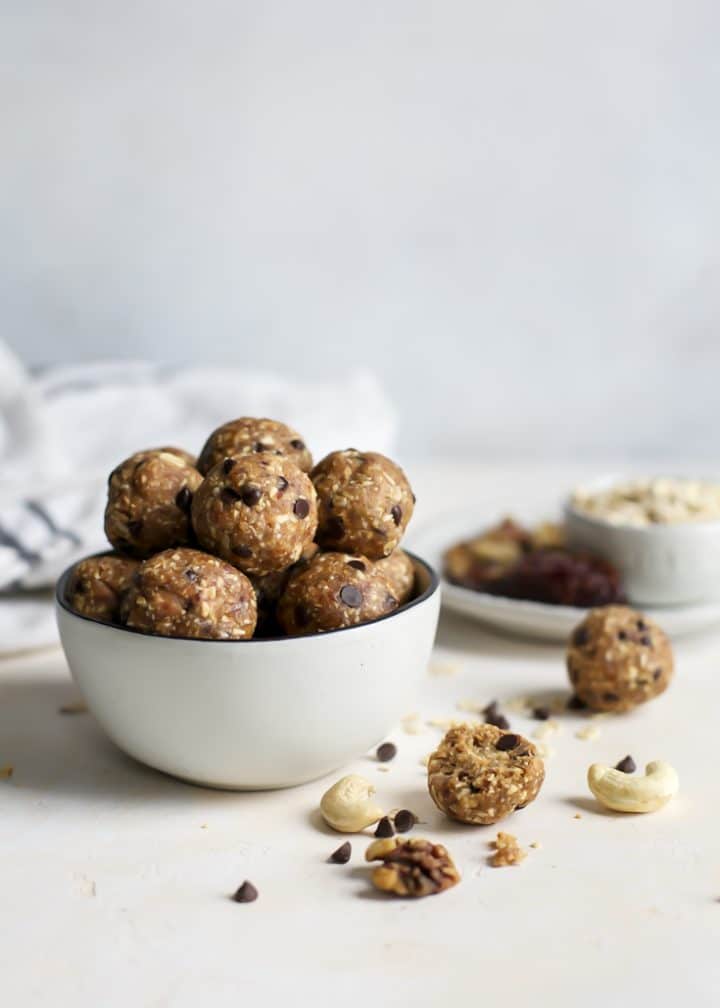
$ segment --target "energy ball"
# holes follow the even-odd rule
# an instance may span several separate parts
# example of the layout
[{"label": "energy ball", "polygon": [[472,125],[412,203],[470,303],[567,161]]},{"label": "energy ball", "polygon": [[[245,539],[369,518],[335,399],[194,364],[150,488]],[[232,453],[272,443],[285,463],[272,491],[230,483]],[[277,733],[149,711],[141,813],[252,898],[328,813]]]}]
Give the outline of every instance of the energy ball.
[{"label": "energy ball", "polygon": [[366,557],[341,553],[319,553],[310,563],[291,577],[278,605],[277,614],[278,621],[288,635],[303,635],[346,627],[374,620],[391,612],[399,605],[388,581]]},{"label": "energy ball", "polygon": [[597,711],[624,712],[662,693],[667,687],[673,675],[673,654],[668,638],[658,625],[646,616],[626,606],[606,606],[591,610],[573,632],[567,651],[567,671],[575,693],[590,709]]},{"label": "energy ball", "polygon": [[192,507],[192,521],[198,540],[204,548],[251,575],[262,576],[285,570],[298,560],[313,541],[317,526],[317,507],[315,491],[309,477],[286,457],[267,454],[228,457],[211,468],[194,497]]},{"label": "energy ball", "polygon": [[415,499],[405,474],[396,464],[381,454],[349,449],[331,453],[316,465],[311,474],[318,497],[319,521],[317,540],[322,548],[364,555],[374,561],[390,555],[399,543],[413,512]]},{"label": "energy ball", "polygon": [[297,432],[280,422],[264,418],[243,417],[223,424],[210,435],[203,448],[198,461],[198,468],[204,475],[215,465],[229,457],[251,454],[271,454],[287,457],[292,461],[304,472],[309,472],[312,467],[312,457],[303,440]]},{"label": "energy ball", "polygon": [[463,724],[450,729],[428,761],[428,790],[436,805],[450,817],[464,823],[485,825],[497,822],[536,799],[544,779],[544,765],[532,743],[520,735],[502,730],[491,724]]},{"label": "energy ball", "polygon": [[166,548],[184,545],[192,541],[190,510],[193,494],[202,481],[202,476],[186,459],[186,454],[174,449],[158,449],[138,452],[123,462],[111,473],[108,489],[108,498],[105,514],[105,534],[115,549],[124,554],[143,559]]},{"label": "energy ball", "polygon": [[393,593],[401,605],[409,600],[413,592],[415,577],[415,567],[409,556],[400,549],[395,549],[389,556],[376,562],[374,567],[383,574],[389,582]]},{"label": "energy ball", "polygon": [[122,615],[126,625],[145,633],[171,637],[186,637],[206,639],[243,639],[252,637],[256,623],[256,604],[255,593],[247,577],[230,564],[195,549],[179,548],[161,552],[141,564],[135,577],[135,582],[125,597],[122,606]]},{"label": "energy ball", "polygon": [[98,557],[90,557],[79,562],[74,569],[68,583],[66,595],[67,602],[78,613],[105,622],[115,622],[119,620],[121,599],[131,585],[133,577],[139,566],[139,561],[116,555],[107,555]]}]

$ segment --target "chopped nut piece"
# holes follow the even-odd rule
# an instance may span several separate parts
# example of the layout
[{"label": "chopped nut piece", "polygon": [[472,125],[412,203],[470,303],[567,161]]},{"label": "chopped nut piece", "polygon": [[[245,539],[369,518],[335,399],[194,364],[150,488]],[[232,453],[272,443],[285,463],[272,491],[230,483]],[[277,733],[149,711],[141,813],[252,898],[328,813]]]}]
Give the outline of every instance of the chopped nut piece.
[{"label": "chopped nut piece", "polygon": [[428,670],[430,675],[441,677],[451,676],[457,674],[460,669],[459,665],[454,663],[446,662],[432,662]]},{"label": "chopped nut piece", "polygon": [[420,838],[403,840],[396,837],[376,841],[369,846],[365,856],[367,861],[380,860],[384,863],[372,872],[372,882],[379,889],[400,896],[421,897],[438,893],[458,883],[460,876],[450,856],[444,846]]},{"label": "chopped nut piece", "polygon": [[534,849],[540,849],[541,845],[539,841],[534,841],[529,844],[529,848],[530,847]]},{"label": "chopped nut piece", "polygon": [[61,714],[65,714],[69,715],[87,713],[88,709],[86,704],[80,700],[62,705],[57,711]]},{"label": "chopped nut piece", "polygon": [[576,813],[573,818],[577,820],[581,819],[582,817],[581,813]]},{"label": "chopped nut piece", "polygon": [[9,779],[13,775],[14,771],[14,767],[11,765],[7,765],[3,766],[0,766],[0,779]]},{"label": "chopped nut piece", "polygon": [[495,840],[491,842],[491,846],[494,846],[495,851],[490,860],[490,864],[494,867],[500,867],[516,865],[526,858],[527,854],[519,845],[516,836],[503,832],[499,832]]},{"label": "chopped nut piece", "polygon": [[599,737],[601,733],[598,727],[592,724],[588,724],[575,732],[575,737],[582,740],[593,740]]},{"label": "chopped nut piece", "polygon": [[548,718],[541,723],[533,732],[533,738],[543,740],[560,729],[560,725],[559,722],[552,718]]}]

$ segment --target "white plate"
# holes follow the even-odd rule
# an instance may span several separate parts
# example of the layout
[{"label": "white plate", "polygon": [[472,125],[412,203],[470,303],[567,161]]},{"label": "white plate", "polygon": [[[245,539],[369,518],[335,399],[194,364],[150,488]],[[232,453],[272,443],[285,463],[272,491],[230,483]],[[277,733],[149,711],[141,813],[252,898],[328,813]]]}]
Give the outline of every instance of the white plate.
[{"label": "white plate", "polygon": [[[451,584],[442,577],[444,552],[455,542],[472,537],[494,520],[492,516],[485,519],[480,515],[464,512],[441,517],[412,536],[412,549],[436,568],[441,578],[443,606],[452,611],[471,617],[484,624],[522,637],[565,642],[574,627],[581,621],[588,610],[565,606],[554,606],[536,602],[508,599],[475,591]],[[659,623],[672,638],[720,626],[720,602],[670,608],[644,608],[644,612]]]}]

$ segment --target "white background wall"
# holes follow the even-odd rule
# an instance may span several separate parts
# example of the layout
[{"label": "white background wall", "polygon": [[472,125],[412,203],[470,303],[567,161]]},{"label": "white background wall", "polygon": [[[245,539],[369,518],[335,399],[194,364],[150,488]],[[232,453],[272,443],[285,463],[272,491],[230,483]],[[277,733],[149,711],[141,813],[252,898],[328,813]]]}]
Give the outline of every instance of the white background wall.
[{"label": "white background wall", "polygon": [[376,368],[400,405],[405,452],[659,455],[715,452],[720,354],[720,122],[720,5],[714,0],[434,0],[186,0],[102,3],[95,0],[4,0],[0,35],[0,295],[4,336],[33,363],[113,355],[239,363],[302,375],[338,373],[361,362]]}]

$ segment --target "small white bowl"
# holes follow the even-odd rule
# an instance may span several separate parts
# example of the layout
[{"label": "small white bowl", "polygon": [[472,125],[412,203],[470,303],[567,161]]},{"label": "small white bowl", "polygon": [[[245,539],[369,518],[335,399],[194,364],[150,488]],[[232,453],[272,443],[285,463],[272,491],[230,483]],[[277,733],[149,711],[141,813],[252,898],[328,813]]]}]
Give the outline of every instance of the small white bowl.
[{"label": "small white bowl", "polygon": [[62,575],[56,588],[56,609],[61,641],[73,676],[90,709],[111,739],[129,755],[159,770],[204,786],[234,789],[268,789],[295,785],[320,777],[359,756],[383,739],[406,711],[427,668],[437,626],[440,598],[437,576],[429,565],[411,554],[416,570],[416,597],[398,610],[371,623],[304,637],[223,641],[152,636],[73,613],[64,599],[69,570]]},{"label": "small white bowl", "polygon": [[[570,498],[565,505],[565,523],[569,547],[585,549],[609,561],[620,570],[627,595],[633,604],[652,606],[679,606],[720,598],[720,521],[707,521],[641,526],[619,525],[587,514],[575,508]],[[615,476],[583,485],[585,490],[604,490],[619,481]]]}]

